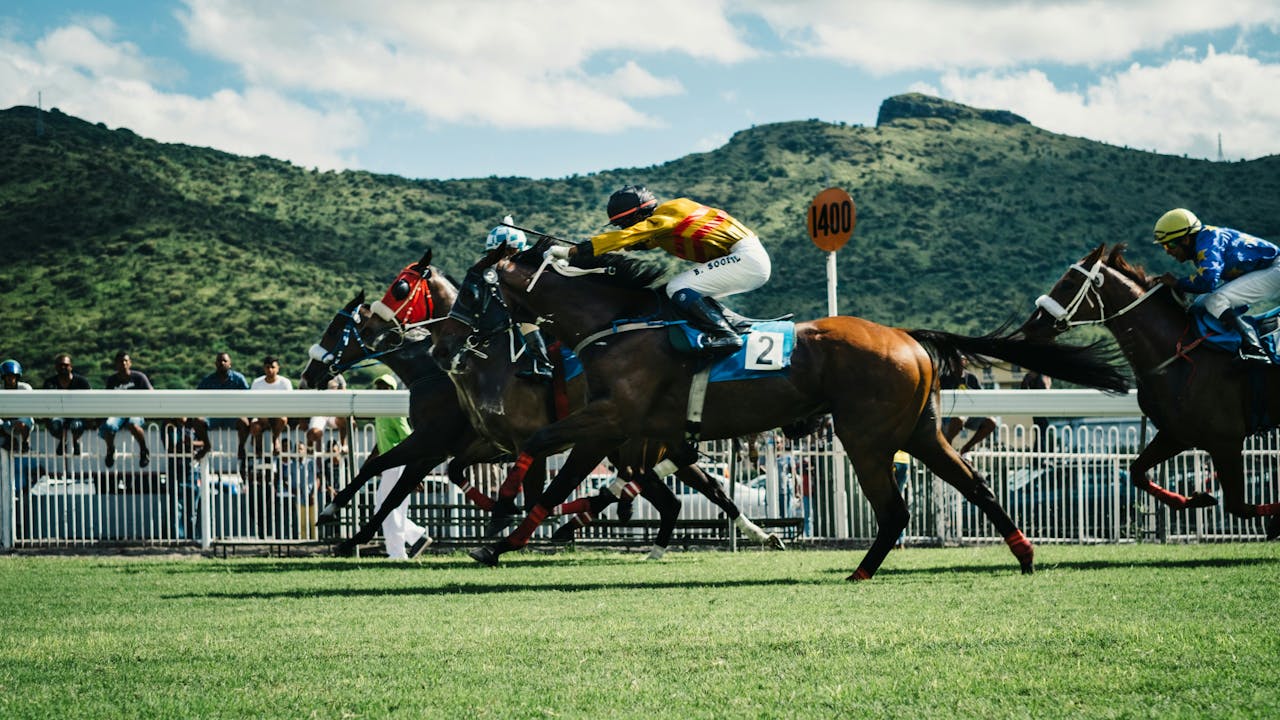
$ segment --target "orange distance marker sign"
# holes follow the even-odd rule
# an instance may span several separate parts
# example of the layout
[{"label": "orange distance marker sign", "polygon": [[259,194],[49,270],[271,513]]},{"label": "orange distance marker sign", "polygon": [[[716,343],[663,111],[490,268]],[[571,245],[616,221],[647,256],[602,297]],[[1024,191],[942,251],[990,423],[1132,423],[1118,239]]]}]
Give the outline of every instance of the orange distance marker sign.
[{"label": "orange distance marker sign", "polygon": [[808,231],[811,239],[818,248],[828,252],[835,252],[845,245],[851,238],[856,222],[856,209],[852,198],[845,190],[833,187],[822,191],[811,202],[808,217]]}]

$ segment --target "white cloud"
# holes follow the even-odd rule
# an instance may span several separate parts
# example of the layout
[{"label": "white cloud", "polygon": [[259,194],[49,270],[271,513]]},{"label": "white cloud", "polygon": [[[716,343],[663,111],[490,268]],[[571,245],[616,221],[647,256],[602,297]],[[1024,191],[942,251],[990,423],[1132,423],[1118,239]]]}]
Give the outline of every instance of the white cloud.
[{"label": "white cloud", "polygon": [[1119,145],[1198,157],[1216,157],[1218,132],[1222,132],[1225,154],[1233,158],[1250,158],[1273,153],[1280,147],[1280,66],[1237,54],[1217,54],[1211,47],[1205,56],[1196,60],[1179,57],[1159,66],[1132,65],[1121,72],[1103,78],[1083,89],[1060,90],[1040,71],[948,73],[940,79],[941,95],[973,106],[1008,109],[1022,115],[1036,125],[1060,133],[1087,137]]},{"label": "white cloud", "polygon": [[251,87],[242,92],[223,90],[205,98],[159,91],[151,82],[157,73],[132,44],[106,41],[90,25],[102,30],[100,22],[55,29],[32,45],[0,39],[0,106],[35,103],[38,92],[46,103],[72,115],[131,130],[155,140],[210,146],[238,154],[283,157],[301,165],[335,169],[355,166],[356,160],[350,153],[364,142],[364,126],[357,114],[347,108],[316,109],[290,99],[271,89]]},{"label": "white cloud", "polygon": [[916,70],[993,69],[1043,62],[1083,65],[1122,61],[1139,51],[1160,48],[1180,35],[1237,27],[1276,26],[1280,21],[1280,4],[1267,0],[1140,0],[1118,3],[1101,0],[1059,0],[1055,2],[1027,2],[1023,0],[899,0],[893,3],[853,3],[842,0],[796,0],[784,4],[762,0],[740,0],[741,7],[759,14],[799,54],[837,60],[879,74]]},{"label": "white cloud", "polygon": [[[517,0],[446,0],[424,3],[413,0],[378,0],[362,3],[291,0],[265,4],[248,0],[186,0],[187,11],[180,16],[193,47],[237,66],[249,80],[287,92],[309,91],[358,100],[393,102],[412,109],[431,121],[480,123],[507,128],[563,128],[599,132],[654,125],[657,121],[634,108],[626,99],[660,97],[684,92],[678,80],[654,76],[636,57],[645,54],[674,53],[720,63],[731,63],[755,56],[725,16],[723,3],[655,0],[632,10],[643,15],[635,18],[612,4],[588,0],[534,3]],[[679,18],[679,22],[659,22],[663,18]]]}]

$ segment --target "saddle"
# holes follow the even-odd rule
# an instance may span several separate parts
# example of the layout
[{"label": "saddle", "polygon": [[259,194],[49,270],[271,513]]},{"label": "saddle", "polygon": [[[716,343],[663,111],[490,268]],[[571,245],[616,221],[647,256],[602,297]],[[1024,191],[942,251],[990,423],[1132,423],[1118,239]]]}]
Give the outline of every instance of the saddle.
[{"label": "saddle", "polygon": [[[1238,351],[1241,343],[1240,336],[1236,329],[1214,317],[1198,305],[1193,305],[1191,309],[1192,318],[1198,332],[1206,344],[1233,354]],[[1249,323],[1256,329],[1263,348],[1270,358],[1270,364],[1280,365],[1280,306],[1265,313],[1255,316],[1244,316],[1244,320]]]},{"label": "saddle", "polygon": [[[680,353],[703,357],[717,357],[699,346],[698,339],[703,331],[698,325],[695,319],[688,316],[673,302],[661,292],[659,318],[669,325],[669,337],[674,348]],[[727,321],[740,336],[750,332],[753,326],[768,323],[791,321],[795,313],[790,313],[767,319],[750,318],[729,309],[713,298],[705,297],[707,301],[715,304]]]}]

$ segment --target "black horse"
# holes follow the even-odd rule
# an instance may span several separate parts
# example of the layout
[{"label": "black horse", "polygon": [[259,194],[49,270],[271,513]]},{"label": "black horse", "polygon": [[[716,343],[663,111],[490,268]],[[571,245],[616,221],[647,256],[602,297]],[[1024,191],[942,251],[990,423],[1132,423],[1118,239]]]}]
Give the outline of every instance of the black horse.
[{"label": "black horse", "polygon": [[1030,337],[1054,337],[1078,325],[1103,324],[1114,336],[1135,374],[1140,409],[1151,419],[1158,432],[1130,466],[1130,478],[1134,484],[1174,510],[1213,506],[1218,501],[1211,495],[1199,491],[1186,496],[1155,484],[1147,474],[1152,468],[1186,450],[1200,447],[1210,455],[1221,487],[1225,511],[1242,518],[1265,517],[1268,540],[1280,536],[1280,503],[1249,504],[1244,497],[1243,441],[1246,437],[1280,425],[1280,368],[1240,362],[1235,356],[1195,340],[1190,317],[1175,293],[1123,259],[1123,244],[1108,248],[1104,243],[1067,269],[1021,328]]},{"label": "black horse", "polygon": [[[707,439],[741,436],[831,412],[834,431],[850,455],[859,482],[880,523],[875,542],[849,580],[866,580],[875,573],[906,523],[909,515],[892,474],[894,452],[904,448],[979,507],[1002,535],[1025,572],[1033,571],[1033,547],[998,503],[981,475],[957,455],[938,430],[938,380],[941,369],[958,366],[962,355],[996,356],[1068,381],[1120,391],[1127,383],[1096,347],[1078,348],[997,336],[967,337],[937,331],[893,329],[853,317],[832,317],[797,324],[789,366],[766,379],[711,384],[707,386],[700,435]],[[662,272],[620,252],[577,260],[574,268],[552,260],[546,238],[533,248],[492,265],[504,297],[520,317],[541,317],[562,340],[573,344],[587,370],[591,399],[583,408],[533,434],[523,451],[537,457],[572,445],[579,462],[566,464],[543,495],[543,504],[556,503],[579,483],[596,460],[623,441],[647,438],[677,448],[683,441],[697,359],[676,353],[665,332],[654,332],[652,323],[627,320],[659,317],[664,296],[651,288]],[[541,519],[537,506],[515,532],[497,543],[473,550],[473,559],[495,565],[501,553],[524,546]]]}]

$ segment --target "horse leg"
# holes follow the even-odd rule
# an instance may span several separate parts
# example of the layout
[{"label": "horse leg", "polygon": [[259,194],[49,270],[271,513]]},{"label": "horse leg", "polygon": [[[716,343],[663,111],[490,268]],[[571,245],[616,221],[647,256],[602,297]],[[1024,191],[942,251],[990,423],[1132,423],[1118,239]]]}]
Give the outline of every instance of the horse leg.
[{"label": "horse leg", "polygon": [[343,488],[336,495],[319,513],[316,520],[316,526],[339,522],[338,512],[349,503],[360,489],[374,476],[388,469],[407,464],[417,455],[429,451],[431,439],[426,433],[419,434],[414,432],[386,453],[382,453],[364,462],[353,479]]},{"label": "horse leg", "polygon": [[1215,466],[1223,496],[1223,506],[1226,511],[1237,517],[1248,519],[1259,517],[1266,518],[1265,525],[1268,540],[1273,540],[1278,536],[1271,533],[1276,532],[1276,518],[1280,516],[1280,503],[1253,504],[1245,502],[1244,491],[1244,466],[1241,452],[1243,447],[1214,449],[1209,452]]},{"label": "horse leg", "polygon": [[786,550],[785,542],[775,533],[767,533],[743,514],[725,491],[722,484],[718,480],[707,475],[696,464],[689,464],[679,468],[676,472],[677,478],[709,499],[729,517],[740,532],[749,539],[761,544],[769,544],[773,549]]},{"label": "horse leg", "polygon": [[416,488],[419,483],[442,459],[438,457],[416,458],[406,465],[400,477],[377,508],[374,514],[352,537],[345,540],[335,548],[334,553],[339,556],[351,556],[358,546],[369,542],[381,527],[383,522]]},{"label": "horse leg", "polygon": [[[904,449],[925,464],[932,472],[957,489],[966,500],[978,507],[995,527],[1019,562],[1023,574],[1034,573],[1034,547],[997,501],[983,475],[964,462],[933,424],[931,417],[926,413]],[[891,474],[891,463],[884,468]]]},{"label": "horse leg", "polygon": [[1147,474],[1150,469],[1188,449],[1169,434],[1157,431],[1150,443],[1141,452],[1130,466],[1130,479],[1135,486],[1151,495],[1161,502],[1174,510],[1180,510],[1213,506],[1218,502],[1211,494],[1197,490],[1189,496],[1184,496],[1154,483]]},{"label": "horse leg", "polygon": [[876,572],[907,526],[910,514],[899,490],[893,472],[893,449],[888,451],[862,447],[858,447],[849,455],[863,493],[876,515],[877,525],[876,537],[855,571],[847,577],[847,581],[861,581],[870,579]]},{"label": "horse leg", "polygon": [[536,530],[549,514],[548,508],[562,503],[596,465],[605,457],[607,452],[621,443],[617,441],[595,441],[576,445],[550,485],[546,488],[539,503],[533,506],[520,526],[507,536],[489,545],[472,550],[469,555],[479,563],[493,567],[497,565],[500,554],[522,548],[527,545]]},{"label": "horse leg", "polygon": [[472,462],[455,457],[447,466],[446,472],[451,482],[460,489],[466,498],[482,510],[492,512],[495,505],[494,500],[480,491],[470,482],[465,477],[465,469],[470,466]]},{"label": "horse leg", "polygon": [[682,505],[681,501],[654,471],[644,471],[641,480],[641,495],[658,511],[660,518],[660,526],[655,538],[654,545],[647,556],[648,560],[660,560],[665,554],[669,546]]}]

